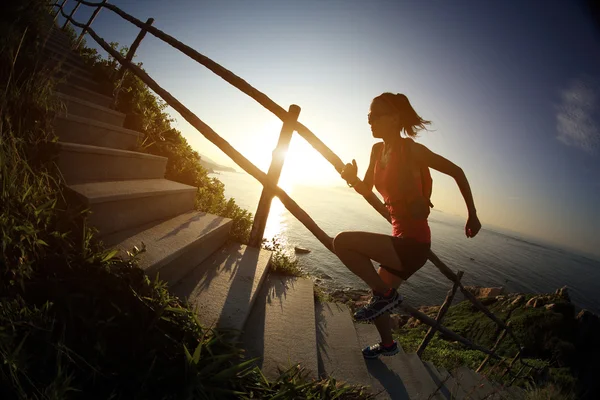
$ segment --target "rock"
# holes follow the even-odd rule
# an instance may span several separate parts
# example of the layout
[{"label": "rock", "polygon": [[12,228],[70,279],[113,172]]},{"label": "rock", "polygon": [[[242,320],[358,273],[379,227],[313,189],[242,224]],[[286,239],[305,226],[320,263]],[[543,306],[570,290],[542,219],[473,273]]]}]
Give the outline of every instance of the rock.
[{"label": "rock", "polygon": [[418,308],[418,310],[428,315],[428,316],[432,316],[435,317],[441,307],[442,306],[422,306]]},{"label": "rock", "polygon": [[504,294],[504,287],[487,287],[489,288],[474,286],[466,286],[465,289],[472,293],[475,297],[480,298],[485,298],[496,297]]},{"label": "rock", "polygon": [[597,315],[587,310],[583,309],[577,314],[576,318],[578,329],[578,339],[585,341],[600,341],[600,317]]},{"label": "rock", "polygon": [[519,305],[525,300],[525,296],[523,295],[519,295],[515,297],[513,301],[512,299],[511,305],[513,306],[517,306]]},{"label": "rock", "polygon": [[407,321],[405,325],[408,328],[414,328],[422,324],[423,323],[419,320],[413,317],[410,317]]},{"label": "rock", "polygon": [[478,297],[484,298],[491,297],[495,297],[500,295],[503,294],[504,288],[502,287],[493,287],[489,288],[482,288]]},{"label": "rock", "polygon": [[303,254],[310,253],[311,251],[311,250],[301,246],[295,246],[294,248],[296,253]]},{"label": "rock", "polygon": [[567,286],[563,286],[563,287],[556,290],[555,294],[563,299],[569,301],[570,303],[570,297],[568,293],[568,288]]},{"label": "rock", "polygon": [[537,296],[535,296],[530,299],[529,299],[525,305],[526,308],[535,307],[536,302],[537,300]]},{"label": "rock", "polygon": [[391,314],[390,317],[392,330],[397,330],[403,327],[408,323],[409,317],[397,314]]}]

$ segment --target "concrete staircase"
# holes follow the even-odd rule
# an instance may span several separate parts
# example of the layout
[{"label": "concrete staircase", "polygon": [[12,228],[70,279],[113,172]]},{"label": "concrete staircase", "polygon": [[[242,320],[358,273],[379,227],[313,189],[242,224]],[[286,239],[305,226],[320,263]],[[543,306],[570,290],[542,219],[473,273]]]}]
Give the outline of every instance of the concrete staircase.
[{"label": "concrete staircase", "polygon": [[380,399],[519,399],[523,394],[519,389],[499,387],[467,368],[460,368],[450,373],[403,351],[396,356],[373,360],[364,360],[360,348],[378,342],[378,333],[373,325],[354,323],[349,309],[344,305],[315,302],[312,280],[287,277],[268,272],[271,252],[227,241],[232,220],[193,210],[196,188],[164,179],[167,159],[134,151],[141,134],[122,127],[125,115],[111,109],[112,99],[99,91],[100,87],[79,57],[69,49],[70,42],[60,31],[53,31],[45,48],[49,61],[60,63],[65,81],[58,85],[59,97],[66,106],[66,112],[56,116],[54,126],[59,139],[58,164],[70,191],[93,212],[87,222],[97,228],[104,243],[119,250],[122,254],[136,246],[146,245],[146,252],[140,256],[140,266],[151,278],[157,275],[168,283],[170,290],[196,309],[199,321],[205,325],[228,330],[244,345],[248,357],[257,357],[259,365],[267,377],[276,377],[279,370],[300,363],[314,379],[329,376],[349,383],[370,386]]}]

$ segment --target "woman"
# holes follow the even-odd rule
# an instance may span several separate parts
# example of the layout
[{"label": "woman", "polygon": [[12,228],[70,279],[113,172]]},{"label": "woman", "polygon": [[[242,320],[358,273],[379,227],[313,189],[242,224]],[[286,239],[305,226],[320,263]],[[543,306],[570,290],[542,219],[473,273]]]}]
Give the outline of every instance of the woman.
[{"label": "woman", "polygon": [[[468,181],[461,168],[412,140],[419,131],[431,122],[423,120],[415,111],[404,94],[383,93],[372,101],[368,118],[373,136],[383,140],[372,147],[369,167],[362,182],[357,177],[356,161],[346,165],[341,176],[359,193],[370,193],[374,184],[383,197],[391,217],[393,232],[392,236],[366,232],[351,231],[339,233],[334,240],[334,248],[337,255],[347,268],[367,283],[374,293],[368,305],[356,312],[354,316],[357,321],[374,321],[381,337],[381,342],[363,349],[364,358],[375,358],[382,354],[388,356],[398,353],[398,346],[392,337],[389,312],[401,303],[402,297],[397,291],[398,286],[424,265],[427,260],[431,241],[431,236],[427,218],[429,214],[431,182],[430,167],[454,178],[465,200],[469,215],[464,232],[468,238],[475,237],[481,228]],[[371,259],[381,264],[377,272],[374,268]]]}]

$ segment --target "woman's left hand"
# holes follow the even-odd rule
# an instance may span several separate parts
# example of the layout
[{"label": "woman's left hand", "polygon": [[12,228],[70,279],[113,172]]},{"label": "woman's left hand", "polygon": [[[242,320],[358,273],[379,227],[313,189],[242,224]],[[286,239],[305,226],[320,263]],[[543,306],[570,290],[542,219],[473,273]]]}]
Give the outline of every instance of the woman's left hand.
[{"label": "woman's left hand", "polygon": [[481,228],[481,224],[477,216],[475,215],[471,215],[468,219],[465,228],[465,233],[468,238],[470,238],[475,237]]}]

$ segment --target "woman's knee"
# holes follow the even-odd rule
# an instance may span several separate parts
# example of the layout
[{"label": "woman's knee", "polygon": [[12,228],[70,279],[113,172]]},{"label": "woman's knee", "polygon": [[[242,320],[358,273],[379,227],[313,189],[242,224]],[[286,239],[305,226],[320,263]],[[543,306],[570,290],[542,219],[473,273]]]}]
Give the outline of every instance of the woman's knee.
[{"label": "woman's knee", "polygon": [[336,235],[333,241],[333,246],[336,253],[339,251],[343,250],[347,250],[351,248],[350,241],[352,234],[352,232],[346,231],[342,231]]}]

